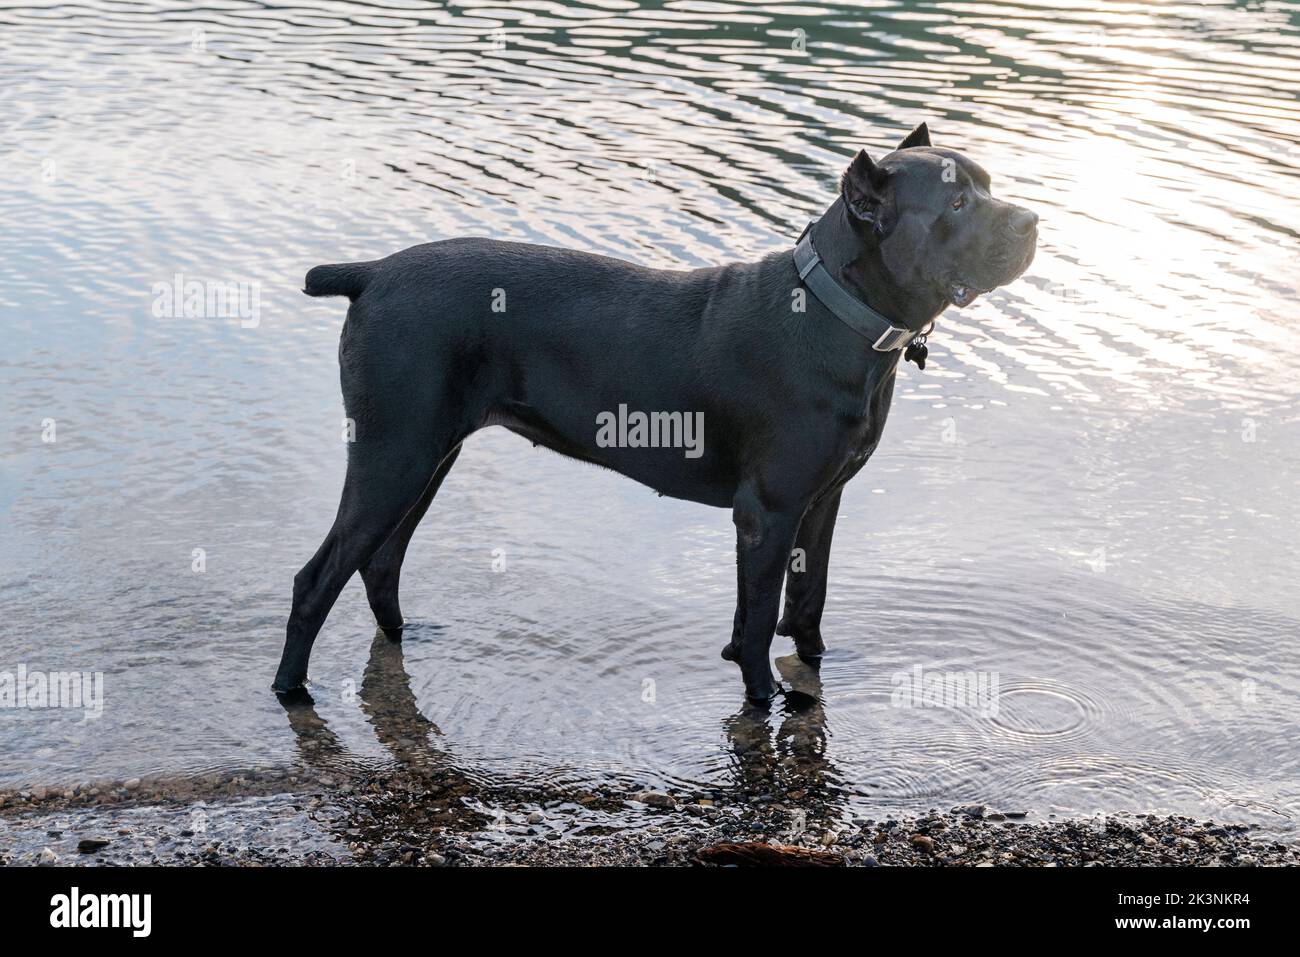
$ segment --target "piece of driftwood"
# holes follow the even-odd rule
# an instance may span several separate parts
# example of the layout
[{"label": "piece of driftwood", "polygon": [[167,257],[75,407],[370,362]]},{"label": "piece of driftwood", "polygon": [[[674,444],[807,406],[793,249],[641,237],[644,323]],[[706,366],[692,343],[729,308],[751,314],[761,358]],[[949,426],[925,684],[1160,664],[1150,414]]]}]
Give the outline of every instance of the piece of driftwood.
[{"label": "piece of driftwood", "polygon": [[842,866],[846,863],[842,854],[796,846],[770,844],[755,842],[739,843],[720,843],[697,851],[696,858],[699,863],[721,866],[733,865],[742,866],[790,867],[827,867]]}]

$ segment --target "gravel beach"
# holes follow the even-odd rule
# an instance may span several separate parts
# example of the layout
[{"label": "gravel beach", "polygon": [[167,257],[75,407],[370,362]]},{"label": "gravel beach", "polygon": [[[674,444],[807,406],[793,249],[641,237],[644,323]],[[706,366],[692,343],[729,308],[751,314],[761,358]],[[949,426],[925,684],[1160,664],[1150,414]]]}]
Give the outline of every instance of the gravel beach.
[{"label": "gravel beach", "polygon": [[1091,819],[1039,819],[1033,811],[968,805],[879,820],[828,813],[815,794],[728,793],[687,795],[598,789],[548,792],[482,782],[458,772],[428,768],[351,766],[325,774],[298,770],[230,772],[167,780],[131,780],[58,789],[42,788],[0,793],[0,863],[9,865],[342,866],[721,866],[746,863],[837,866],[1081,866],[1140,865],[1264,866],[1300,864],[1300,848],[1265,838],[1246,825],[1123,812]]}]

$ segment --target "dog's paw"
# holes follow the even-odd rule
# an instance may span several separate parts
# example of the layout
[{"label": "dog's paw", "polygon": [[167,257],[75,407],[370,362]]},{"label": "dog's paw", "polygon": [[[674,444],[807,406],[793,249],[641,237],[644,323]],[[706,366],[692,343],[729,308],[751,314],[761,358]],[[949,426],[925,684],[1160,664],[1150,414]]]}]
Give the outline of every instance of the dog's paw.
[{"label": "dog's paw", "polygon": [[769,709],[775,700],[786,692],[778,683],[773,681],[765,688],[746,689],[746,701],[749,706],[761,709]]},{"label": "dog's paw", "polygon": [[814,666],[819,663],[826,648],[821,636],[819,628],[800,627],[788,618],[782,618],[776,629],[776,633],[784,637],[792,638],[795,644],[796,653],[806,663]]},{"label": "dog's paw", "polygon": [[289,707],[314,706],[314,700],[304,684],[289,688],[282,688],[273,684],[272,689],[283,706]]},{"label": "dog's paw", "polygon": [[739,648],[732,642],[728,642],[722,649],[720,654],[722,659],[729,661],[736,662],[739,660]]}]

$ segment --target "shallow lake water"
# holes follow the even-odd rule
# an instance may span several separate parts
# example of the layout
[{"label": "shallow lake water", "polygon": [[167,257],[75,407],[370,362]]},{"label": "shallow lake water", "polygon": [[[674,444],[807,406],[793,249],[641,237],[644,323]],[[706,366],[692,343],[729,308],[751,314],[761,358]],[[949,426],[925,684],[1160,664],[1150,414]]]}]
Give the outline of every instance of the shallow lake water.
[{"label": "shallow lake water", "polygon": [[[560,786],[577,782],[708,792],[766,773],[792,792],[814,788],[847,811],[888,813],[978,801],[1039,816],[1122,810],[1186,813],[1291,832],[1300,813],[1299,621],[1300,397],[1300,3],[666,3],[221,3],[209,14],[166,0],[1,4],[0,335],[0,670],[102,672],[103,712],[0,708],[0,788],[278,766],[294,761],[303,740],[270,690],[294,576],[330,526],[345,466],[336,354],[343,302],[301,296],[302,273],[313,264],[377,257],[415,243],[470,233],[582,248],[656,266],[692,268],[784,249],[832,199],[840,171],[858,147],[882,154],[918,121],[993,172],[995,192],[1041,214],[1039,255],[1023,279],[940,319],[925,372],[904,364],[882,447],[845,493],[833,553],[820,707],[747,714],[737,669],[717,656],[730,631],[736,583],[730,514],[660,497],[620,477],[549,454],[498,428],[473,436],[412,544],[403,574],[403,607],[410,620],[398,662],[371,662],[374,626],[359,580],[344,590],[317,643],[311,668],[318,719],[356,761],[403,759],[376,688],[428,718],[439,755],[474,776]],[[901,694],[920,675],[975,674],[997,684],[996,706],[911,707]],[[164,293],[176,280],[243,284],[245,311],[187,317]]]}]

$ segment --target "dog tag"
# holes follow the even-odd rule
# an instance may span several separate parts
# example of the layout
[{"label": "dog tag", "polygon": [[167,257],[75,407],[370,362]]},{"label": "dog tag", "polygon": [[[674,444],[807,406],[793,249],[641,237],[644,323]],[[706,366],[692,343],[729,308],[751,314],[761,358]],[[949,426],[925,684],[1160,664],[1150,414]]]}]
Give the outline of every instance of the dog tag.
[{"label": "dog tag", "polygon": [[928,348],[925,343],[925,336],[920,336],[914,340],[909,345],[905,351],[904,357],[906,361],[912,361],[917,365],[919,370],[924,370],[926,359],[928,355]]}]

